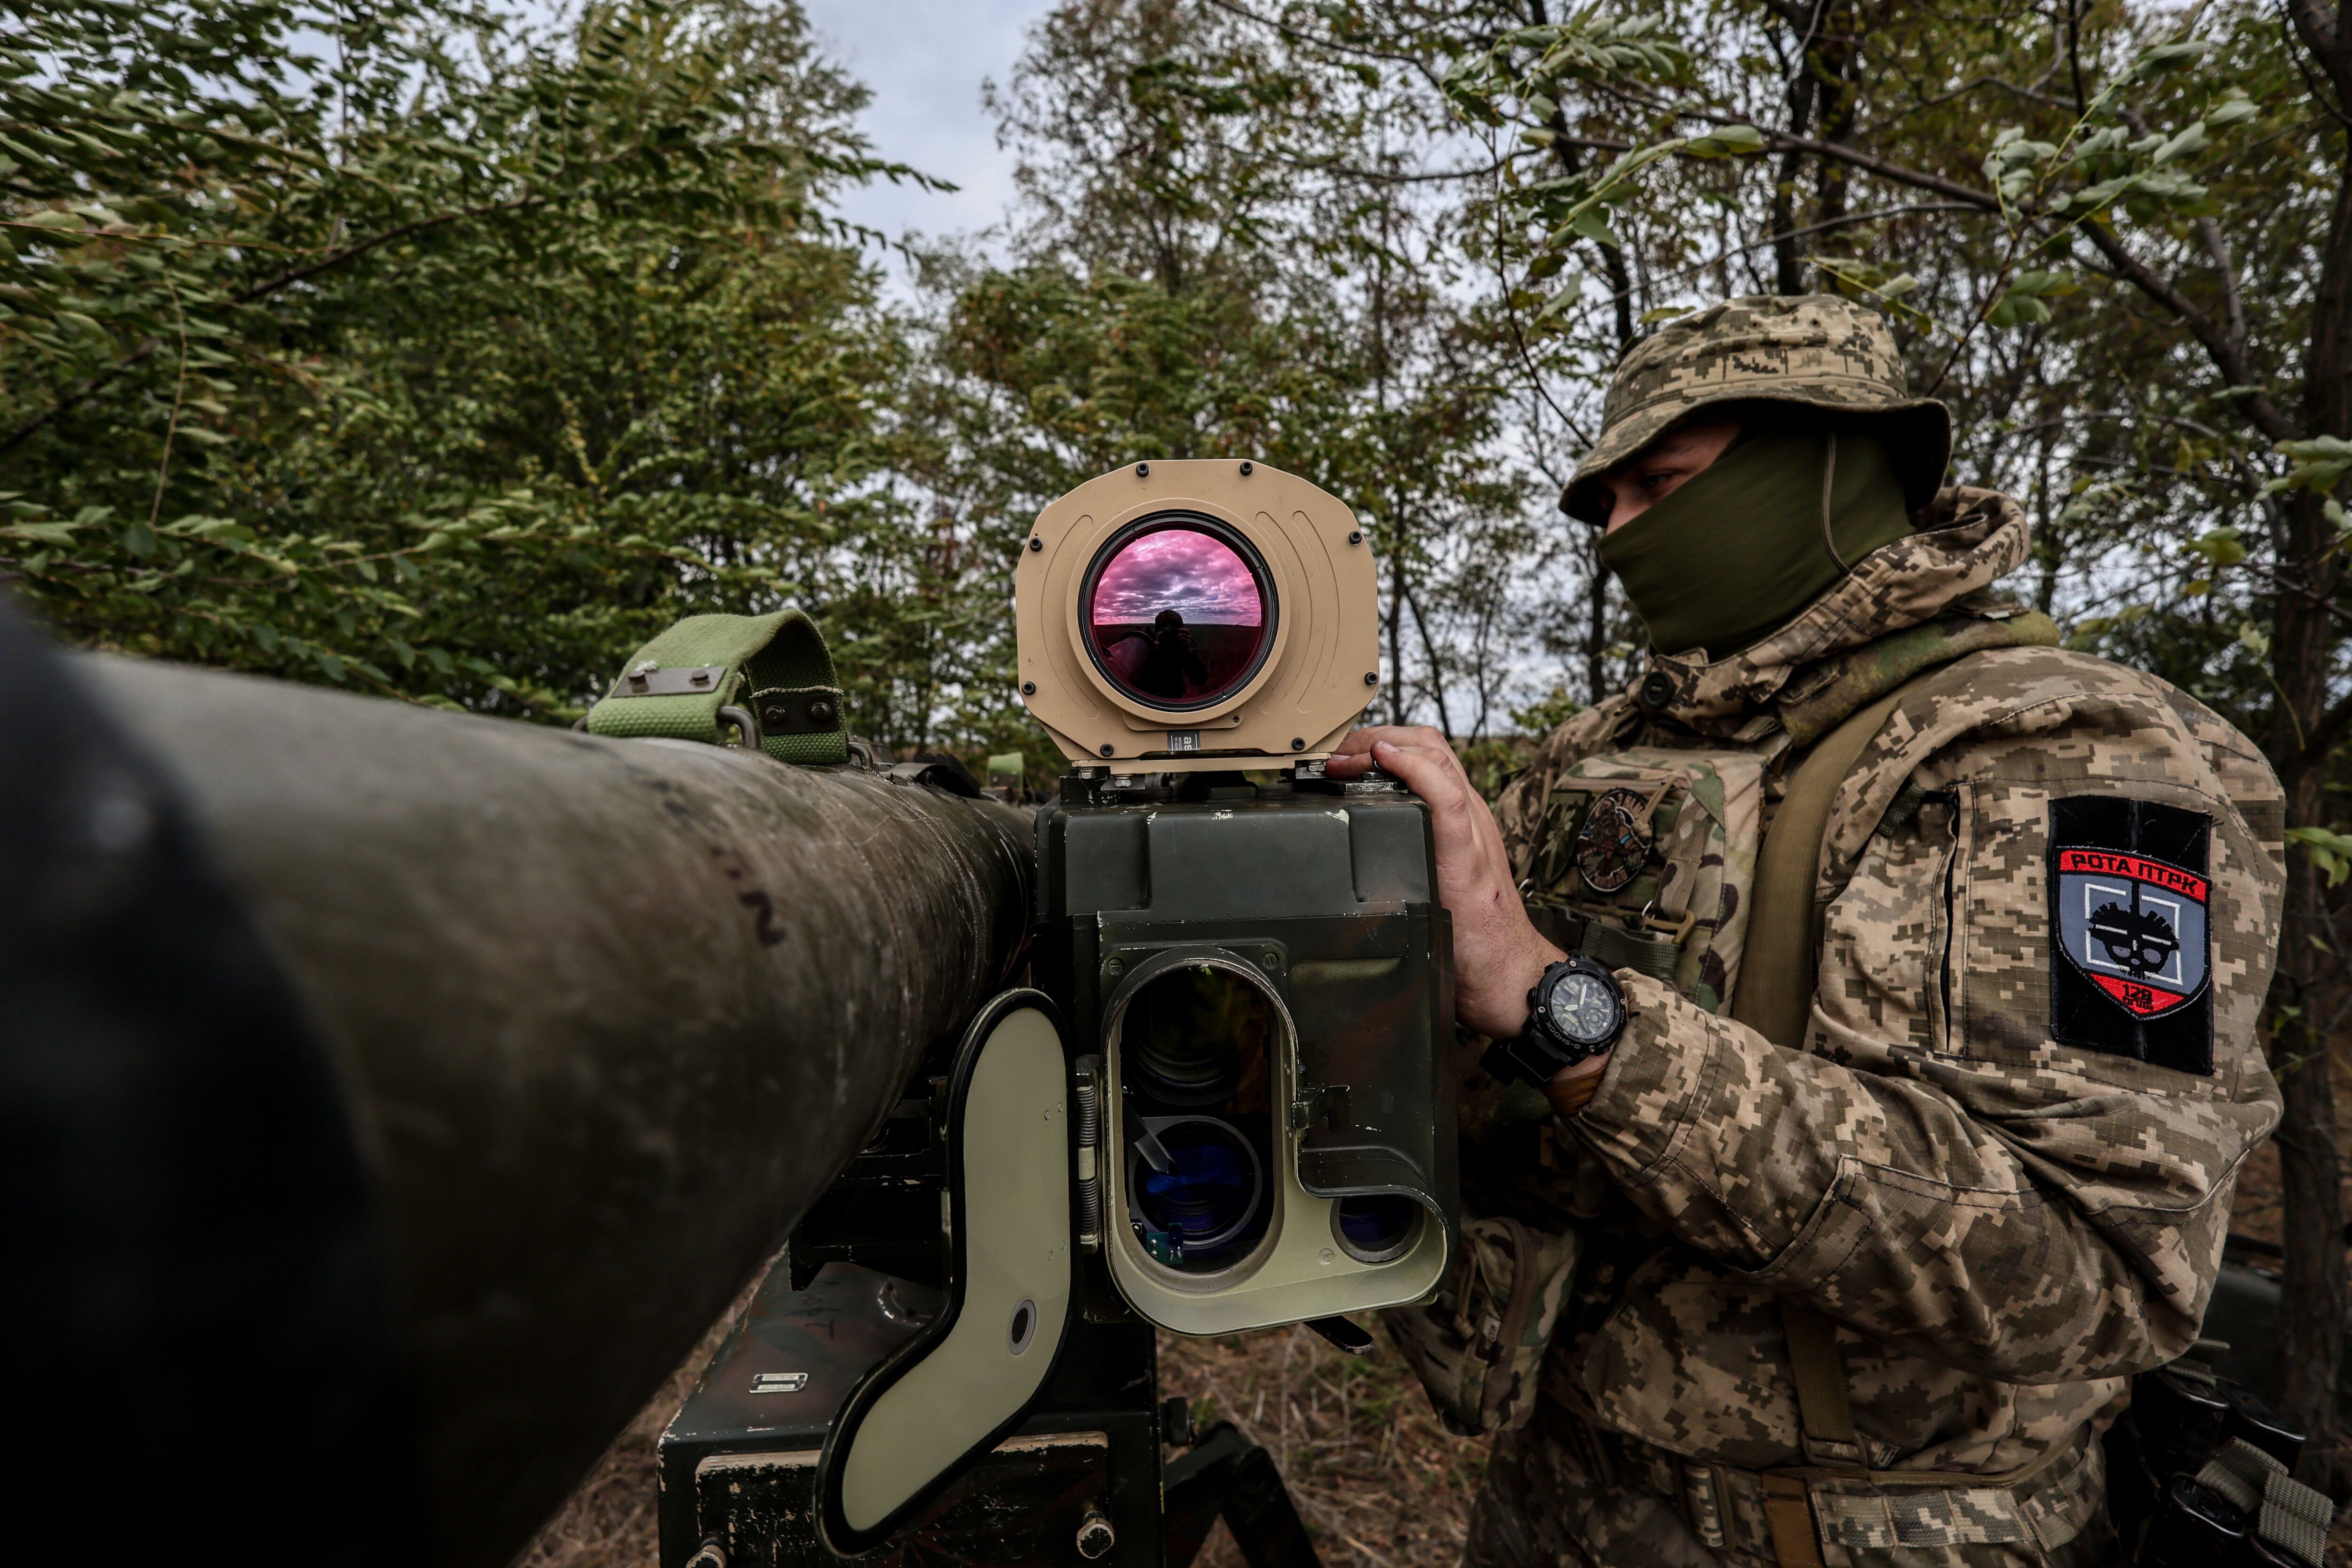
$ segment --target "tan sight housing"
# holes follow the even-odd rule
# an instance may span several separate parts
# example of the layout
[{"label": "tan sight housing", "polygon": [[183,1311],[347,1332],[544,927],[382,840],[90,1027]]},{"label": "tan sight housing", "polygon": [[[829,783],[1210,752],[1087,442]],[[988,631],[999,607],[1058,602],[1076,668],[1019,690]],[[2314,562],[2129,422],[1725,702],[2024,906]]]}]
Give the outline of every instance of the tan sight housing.
[{"label": "tan sight housing", "polygon": [[[1250,461],[1203,459],[1140,462],[1089,480],[1044,509],[1022,552],[1014,576],[1019,671],[1024,702],[1071,760],[1123,773],[1247,769],[1324,758],[1349,731],[1378,689],[1378,612],[1374,557],[1365,534],[1347,505],[1304,479]],[[1150,639],[1150,628],[1120,632],[1126,643],[1105,653],[1089,601],[1136,541],[1160,531],[1213,539],[1240,560],[1258,584],[1264,619],[1245,668],[1182,698],[1157,696],[1118,678],[1114,663]],[[1231,626],[1202,626],[1186,633],[1220,634],[1231,644],[1245,634]]]}]

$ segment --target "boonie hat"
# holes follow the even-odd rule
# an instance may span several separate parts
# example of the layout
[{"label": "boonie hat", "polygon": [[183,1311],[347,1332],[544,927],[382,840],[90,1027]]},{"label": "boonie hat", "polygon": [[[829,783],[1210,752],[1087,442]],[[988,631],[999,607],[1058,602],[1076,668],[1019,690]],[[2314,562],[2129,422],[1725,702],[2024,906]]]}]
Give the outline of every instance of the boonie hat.
[{"label": "boonie hat", "polygon": [[1914,511],[1934,498],[1948,464],[1952,443],[1950,413],[1941,401],[1909,396],[1906,372],[1887,323],[1880,314],[1837,295],[1738,297],[1676,320],[1632,347],[1624,355],[1605,395],[1601,437],[1580,461],[1559,502],[1562,510],[1590,523],[1606,522],[1612,501],[1600,477],[1696,411],[1711,405],[1763,401],[1818,408],[1878,426]]}]

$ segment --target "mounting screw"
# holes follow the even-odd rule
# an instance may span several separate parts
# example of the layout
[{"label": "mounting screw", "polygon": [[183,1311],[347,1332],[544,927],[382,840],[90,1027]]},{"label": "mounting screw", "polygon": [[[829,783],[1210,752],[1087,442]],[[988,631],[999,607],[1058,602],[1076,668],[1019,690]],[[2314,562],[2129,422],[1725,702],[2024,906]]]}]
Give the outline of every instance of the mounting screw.
[{"label": "mounting screw", "polygon": [[1108,743],[1104,743],[1098,747],[1098,753],[1106,758],[1114,755],[1114,747]]},{"label": "mounting screw", "polygon": [[1079,1525],[1076,1535],[1076,1547],[1081,1555],[1089,1560],[1099,1559],[1111,1551],[1116,1542],[1115,1531],[1109,1521],[1098,1510],[1089,1508]]},{"label": "mounting screw", "polygon": [[807,710],[809,721],[813,723],[820,725],[829,724],[835,717],[835,710],[832,702],[824,699],[817,699],[809,703]]},{"label": "mounting screw", "polygon": [[1036,682],[1032,681],[1023,681],[1020,689],[1024,696],[1034,695],[1037,689]]},{"label": "mounting screw", "polygon": [[1027,548],[1032,552],[1042,552],[1043,546],[1042,538],[1032,535],[1027,542]]},{"label": "mounting screw", "polygon": [[1348,536],[1348,542],[1351,544],[1360,544],[1363,541],[1363,532],[1360,530],[1351,530]]},{"label": "mounting screw", "polygon": [[1306,743],[1303,738],[1295,737],[1290,743],[1293,751],[1303,751]]},{"label": "mounting screw", "polygon": [[1160,1420],[1163,1441],[1174,1446],[1187,1447],[1193,1446],[1197,1439],[1191,1405],[1185,1396],[1174,1395],[1164,1400],[1160,1406]]},{"label": "mounting screw", "polygon": [[1380,682],[1380,678],[1377,671],[1367,671],[1363,678],[1364,684],[1370,687],[1376,687]]},{"label": "mounting screw", "polygon": [[761,710],[759,717],[761,723],[772,728],[782,729],[787,721],[789,716],[786,709],[781,704],[772,703],[765,706]]},{"label": "mounting screw", "polygon": [[1105,972],[1108,975],[1116,976],[1123,973],[1125,967],[1124,959],[1114,956],[1106,961],[1104,967]]},{"label": "mounting screw", "polygon": [[727,1568],[730,1560],[719,1537],[714,1535],[705,1539],[695,1552],[687,1562],[685,1568]]},{"label": "mounting screw", "polygon": [[1139,462],[1136,467],[1136,473],[1138,478],[1148,478],[1150,471],[1149,462]]},{"label": "mounting screw", "polygon": [[1254,471],[1254,466],[1251,461],[1244,460],[1240,463],[1239,468],[1240,474],[1244,477],[1249,477]]}]

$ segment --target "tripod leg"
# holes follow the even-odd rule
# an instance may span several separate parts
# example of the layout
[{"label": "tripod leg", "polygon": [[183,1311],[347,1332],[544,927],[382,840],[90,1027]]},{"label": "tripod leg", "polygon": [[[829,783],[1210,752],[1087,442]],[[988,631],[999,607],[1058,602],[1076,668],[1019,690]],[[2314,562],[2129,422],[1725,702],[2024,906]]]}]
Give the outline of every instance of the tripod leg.
[{"label": "tripod leg", "polygon": [[1229,1513],[1234,1462],[1250,1450],[1230,1422],[1218,1422],[1202,1432],[1191,1449],[1168,1464],[1163,1472],[1165,1568],[1190,1568],[1220,1515]]},{"label": "tripod leg", "polygon": [[1262,1447],[1250,1447],[1234,1461],[1224,1518],[1249,1568],[1321,1568],[1317,1552],[1271,1456]]}]

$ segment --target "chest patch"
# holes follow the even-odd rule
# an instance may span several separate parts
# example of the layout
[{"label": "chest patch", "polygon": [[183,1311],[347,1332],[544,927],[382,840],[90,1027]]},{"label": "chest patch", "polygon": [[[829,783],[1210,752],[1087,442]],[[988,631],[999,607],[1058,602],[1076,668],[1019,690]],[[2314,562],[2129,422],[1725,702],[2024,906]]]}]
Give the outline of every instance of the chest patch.
[{"label": "chest patch", "polygon": [[1612,893],[1626,886],[1647,860],[1653,837],[1643,819],[1646,815],[1643,796],[1631,789],[1611,789],[1599,795],[1590,808],[1576,840],[1575,861],[1581,878],[1594,892]]},{"label": "chest patch", "polygon": [[2112,795],[2056,798],[2050,805],[2049,875],[2052,945],[2052,1037],[2056,1040],[2202,1076],[2211,1073],[2210,816],[2175,807]]}]

